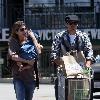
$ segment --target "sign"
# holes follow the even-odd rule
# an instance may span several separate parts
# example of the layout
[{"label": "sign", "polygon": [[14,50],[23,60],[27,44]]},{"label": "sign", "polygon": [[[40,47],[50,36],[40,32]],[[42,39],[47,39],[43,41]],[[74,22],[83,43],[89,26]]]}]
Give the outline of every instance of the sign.
[{"label": "sign", "polygon": [[10,35],[9,28],[4,28],[1,30],[0,37],[0,41],[8,41],[9,35]]},{"label": "sign", "polygon": [[[40,34],[39,35],[42,41],[43,40],[53,40],[56,34],[59,32],[63,31],[65,29],[59,30],[61,29],[58,29],[54,30],[32,30],[38,33],[36,34]],[[100,39],[100,29],[79,29],[84,32],[85,32],[89,35],[91,39]]]},{"label": "sign", "polygon": [[[48,42],[50,45],[50,43],[54,38],[57,33],[62,31],[65,29],[51,29],[53,30],[49,29],[51,30],[48,29],[46,30],[32,30],[37,33],[35,34],[39,34],[41,43],[48,45]],[[92,40],[95,45],[100,45],[100,29],[80,29],[85,32],[89,35],[89,36],[91,40]],[[0,41],[8,41],[10,35],[9,28],[3,28],[0,34]]]}]

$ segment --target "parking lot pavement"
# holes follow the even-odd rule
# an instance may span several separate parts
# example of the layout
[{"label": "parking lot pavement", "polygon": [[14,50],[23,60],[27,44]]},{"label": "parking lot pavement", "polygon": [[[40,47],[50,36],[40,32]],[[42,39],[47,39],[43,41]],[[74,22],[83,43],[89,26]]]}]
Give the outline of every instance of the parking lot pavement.
[{"label": "parking lot pavement", "polygon": [[[54,85],[44,84],[40,84],[40,86],[39,90],[36,89],[35,91],[33,100],[55,100],[54,87]],[[16,98],[13,87],[13,84],[9,83],[0,83],[0,100],[16,100]],[[95,98],[92,100],[100,100],[100,92],[95,92],[94,95]]]},{"label": "parking lot pavement", "polygon": [[42,84],[41,83],[40,88],[38,91],[36,88],[33,100],[55,100],[54,91],[54,85]]},{"label": "parking lot pavement", "polygon": [[[35,91],[33,100],[55,100],[54,91],[54,85],[44,84],[40,84],[40,86],[39,90],[36,89]],[[9,83],[0,83],[0,100],[16,100],[15,93],[14,94],[13,84]]]},{"label": "parking lot pavement", "polygon": [[5,83],[0,83],[0,100],[16,100],[15,95],[13,88],[13,84]]}]

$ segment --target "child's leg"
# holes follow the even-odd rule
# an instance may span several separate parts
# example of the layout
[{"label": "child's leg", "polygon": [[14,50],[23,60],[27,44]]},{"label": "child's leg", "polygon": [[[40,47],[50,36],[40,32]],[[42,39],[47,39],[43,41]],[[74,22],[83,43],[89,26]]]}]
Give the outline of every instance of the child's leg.
[{"label": "child's leg", "polygon": [[26,66],[22,66],[24,65],[20,62],[17,62],[17,64],[19,67],[19,71],[23,71],[23,70],[31,68],[33,66],[28,65]]},{"label": "child's leg", "polygon": [[19,71],[22,71],[23,69],[23,64],[21,62],[17,62],[17,64],[19,67]]},{"label": "child's leg", "polygon": [[23,67],[23,70],[31,68],[33,66],[26,65],[28,66]]}]

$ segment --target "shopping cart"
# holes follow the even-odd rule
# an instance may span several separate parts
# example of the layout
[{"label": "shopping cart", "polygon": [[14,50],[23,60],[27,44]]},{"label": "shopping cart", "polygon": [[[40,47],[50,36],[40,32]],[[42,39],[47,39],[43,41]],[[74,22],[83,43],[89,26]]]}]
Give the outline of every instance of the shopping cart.
[{"label": "shopping cart", "polygon": [[74,100],[90,100],[90,95],[91,97],[90,92],[91,92],[90,83],[88,79],[84,78],[80,78],[74,79],[75,78],[71,79],[67,79],[68,83],[68,100],[71,100],[69,99]]},{"label": "shopping cart", "polygon": [[74,77],[70,76],[72,77],[67,77],[65,76],[60,72],[58,76],[58,87],[56,88],[57,90],[57,95],[56,93],[57,99],[58,100],[93,100],[93,91],[92,86],[93,88],[93,80],[91,74],[91,72],[89,72],[86,76],[86,72],[85,75],[85,77],[80,76]]}]

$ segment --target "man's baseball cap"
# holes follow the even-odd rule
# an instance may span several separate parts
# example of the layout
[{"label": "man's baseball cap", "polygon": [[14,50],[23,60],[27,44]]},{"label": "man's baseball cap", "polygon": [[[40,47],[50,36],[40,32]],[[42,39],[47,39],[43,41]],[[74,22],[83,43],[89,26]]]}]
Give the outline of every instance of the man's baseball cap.
[{"label": "man's baseball cap", "polygon": [[70,21],[77,21],[78,23],[79,19],[77,15],[69,15],[65,17],[65,22],[68,23]]}]

